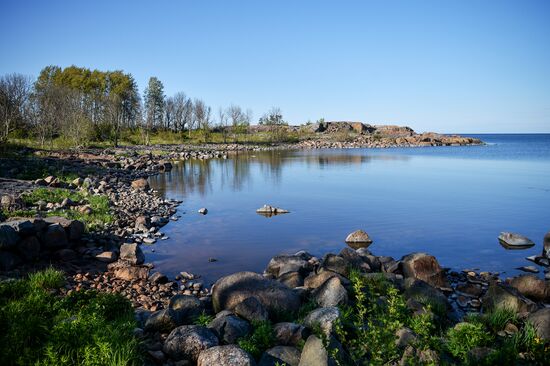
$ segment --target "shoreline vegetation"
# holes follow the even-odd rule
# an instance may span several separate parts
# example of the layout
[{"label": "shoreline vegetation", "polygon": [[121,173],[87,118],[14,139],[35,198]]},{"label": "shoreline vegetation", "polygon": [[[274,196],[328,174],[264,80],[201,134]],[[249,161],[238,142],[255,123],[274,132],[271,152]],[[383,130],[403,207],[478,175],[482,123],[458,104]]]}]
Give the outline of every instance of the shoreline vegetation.
[{"label": "shoreline vegetation", "polygon": [[[35,82],[16,74],[4,76],[0,81],[1,98],[0,173],[0,363],[7,365],[223,365],[394,365],[485,364],[490,365],[547,364],[550,354],[550,288],[546,280],[527,274],[504,280],[497,274],[466,269],[460,272],[443,269],[435,257],[425,253],[410,253],[399,259],[371,253],[371,242],[355,240],[351,248],[317,257],[305,252],[273,256],[263,273],[239,272],[218,279],[214,286],[202,282],[199,274],[184,272],[172,279],[159,272],[147,261],[140,247],[166,238],[160,228],[177,219],[177,201],[161,198],[149,187],[148,176],[170,171],[175,160],[227,158],[238,152],[283,149],[416,147],[483,144],[475,138],[427,133],[417,134],[410,127],[379,126],[356,122],[330,122],[322,120],[290,127],[276,107],[252,124],[252,112],[233,106],[219,111],[216,124],[211,109],[201,99],[191,99],[180,93],[166,99],[161,82],[152,77],[142,100],[130,74],[51,66],[44,69]],[[550,235],[545,236],[543,252],[532,261],[547,267],[550,259]],[[369,235],[360,231],[350,238]]]}]

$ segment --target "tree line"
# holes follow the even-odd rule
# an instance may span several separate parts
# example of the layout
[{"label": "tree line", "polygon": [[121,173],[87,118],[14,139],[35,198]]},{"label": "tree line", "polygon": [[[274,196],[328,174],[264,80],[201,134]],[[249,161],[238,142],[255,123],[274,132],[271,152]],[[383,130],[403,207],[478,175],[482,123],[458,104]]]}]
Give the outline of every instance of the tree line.
[{"label": "tree line", "polygon": [[[6,143],[10,137],[31,138],[38,140],[41,146],[61,137],[70,141],[72,145],[78,146],[95,141],[109,141],[117,147],[124,131],[138,131],[143,144],[150,144],[150,134],[159,130],[175,132],[190,138],[193,132],[199,132],[206,143],[212,131],[220,132],[225,143],[231,136],[236,142],[239,135],[246,134],[254,117],[251,109],[243,110],[240,106],[232,105],[226,108],[221,108],[214,114],[211,108],[202,99],[189,97],[182,91],[168,97],[164,94],[164,86],[158,78],[151,76],[142,97],[132,75],[119,70],[115,71],[103,71],[73,66],[63,68],[56,66],[48,66],[42,69],[36,80],[24,75],[13,73],[0,77],[0,143]],[[278,108],[274,108],[260,118],[258,123],[273,126],[286,124]]]}]

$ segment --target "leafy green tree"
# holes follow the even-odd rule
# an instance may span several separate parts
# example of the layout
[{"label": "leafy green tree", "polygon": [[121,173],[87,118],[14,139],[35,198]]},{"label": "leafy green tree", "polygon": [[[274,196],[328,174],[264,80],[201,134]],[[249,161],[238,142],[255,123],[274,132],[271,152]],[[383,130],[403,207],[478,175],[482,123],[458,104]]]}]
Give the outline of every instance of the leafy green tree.
[{"label": "leafy green tree", "polygon": [[164,88],[162,83],[157,77],[151,77],[149,80],[148,86],[145,90],[144,97],[144,103],[146,115],[145,120],[146,139],[145,143],[149,145],[149,132],[156,127],[161,127],[163,123],[165,104]]}]

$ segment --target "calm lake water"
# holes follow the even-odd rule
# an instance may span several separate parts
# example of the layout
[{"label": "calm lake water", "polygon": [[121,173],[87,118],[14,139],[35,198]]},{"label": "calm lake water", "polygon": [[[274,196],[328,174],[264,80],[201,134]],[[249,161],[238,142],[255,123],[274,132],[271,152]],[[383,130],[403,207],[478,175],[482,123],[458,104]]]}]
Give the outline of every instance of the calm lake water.
[{"label": "calm lake water", "polygon": [[[281,151],[241,154],[226,160],[188,161],[175,166],[171,172],[151,178],[153,187],[166,196],[185,201],[179,208],[180,220],[167,225],[162,230],[171,238],[144,249],[148,258],[163,273],[174,275],[184,270],[202,275],[208,284],[223,275],[241,270],[262,271],[272,256],[281,253],[292,253],[303,249],[315,255],[339,251],[345,247],[344,240],[348,233],[360,228],[367,231],[375,242],[368,248],[377,255],[389,255],[397,258],[414,251],[423,251],[435,255],[442,265],[456,269],[473,268],[517,274],[516,267],[533,264],[524,258],[541,252],[543,235],[550,230],[550,134],[523,135],[474,135],[486,142],[486,146]],[[530,237],[537,245],[527,250],[505,250],[496,239],[501,230],[517,232]],[[256,214],[255,210],[266,203],[287,209],[292,213],[267,218]],[[204,217],[196,212],[201,206],[209,209]],[[219,261],[208,262],[211,257]]]}]

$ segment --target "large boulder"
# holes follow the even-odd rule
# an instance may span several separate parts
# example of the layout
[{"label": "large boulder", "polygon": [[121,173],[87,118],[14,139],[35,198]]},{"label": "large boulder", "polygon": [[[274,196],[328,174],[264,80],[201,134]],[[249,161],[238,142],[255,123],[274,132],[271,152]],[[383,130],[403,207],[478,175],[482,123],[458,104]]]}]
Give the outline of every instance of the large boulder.
[{"label": "large boulder", "polygon": [[424,253],[413,253],[402,257],[401,264],[404,277],[411,277],[424,281],[432,286],[439,287],[449,287],[447,279],[443,270],[434,256]]},{"label": "large boulder", "polygon": [[248,322],[234,315],[230,314],[228,315],[224,315],[218,316],[208,324],[208,328],[212,330],[215,333],[219,340],[226,344],[230,344],[235,343],[241,338],[247,336],[251,332],[252,328]]},{"label": "large boulder", "polygon": [[304,341],[308,333],[305,327],[299,324],[288,322],[282,322],[274,325],[273,328],[276,340],[278,344],[285,345],[291,345],[295,346],[299,344]]},{"label": "large boulder", "polygon": [[318,327],[326,336],[330,336],[333,332],[336,320],[341,316],[340,310],[336,307],[322,307],[314,310],[308,314],[304,320],[304,324],[311,329]]},{"label": "large boulder", "polygon": [[142,264],[145,260],[145,257],[139,245],[135,243],[128,243],[120,246],[120,250],[119,259],[128,263],[136,265]]},{"label": "large boulder", "polygon": [[67,236],[69,240],[79,240],[85,232],[85,227],[84,223],[78,220],[72,220],[62,217],[56,216],[52,216],[44,219],[47,224],[58,224],[62,226],[66,231]]},{"label": "large boulder", "polygon": [[312,265],[302,256],[298,255],[277,255],[270,260],[266,269],[266,273],[278,277],[286,273],[295,271],[303,273],[308,272],[312,269]]},{"label": "large boulder", "polygon": [[254,297],[250,297],[245,299],[240,303],[235,306],[234,310],[237,315],[253,323],[254,322],[266,321],[269,317],[268,311],[266,309],[262,304],[258,298]]},{"label": "large boulder", "polygon": [[17,244],[17,249],[22,258],[30,261],[38,258],[40,253],[41,246],[39,240],[34,236],[28,236],[20,241],[18,245]]},{"label": "large boulder", "polygon": [[170,308],[165,308],[167,309],[160,310],[153,313],[149,316],[145,323],[145,330],[151,332],[157,332],[168,333],[181,324],[177,312]]},{"label": "large boulder", "polygon": [[356,230],[348,235],[345,240],[346,243],[351,247],[355,249],[363,248],[364,247],[368,247],[373,242],[369,235],[364,231],[362,230]]},{"label": "large boulder", "polygon": [[446,313],[450,306],[447,297],[441,291],[425,282],[414,278],[407,278],[403,284],[405,290],[404,293],[405,298],[413,300],[425,306],[427,305],[431,306],[433,311],[441,314]]},{"label": "large boulder", "polygon": [[15,229],[10,225],[6,224],[2,224],[1,226],[0,224],[0,249],[10,249],[14,247],[17,243],[19,239],[19,237]]},{"label": "large boulder", "polygon": [[301,354],[299,350],[294,347],[288,346],[276,346],[266,350],[262,355],[258,366],[276,366],[281,365],[294,366],[298,366],[300,359]]},{"label": "large boulder", "polygon": [[[310,335],[307,340],[303,348],[300,359],[299,366],[335,366],[339,364],[331,357],[329,353],[323,345],[323,341],[314,335]],[[336,343],[336,341],[331,337],[331,344],[329,344],[329,348],[340,348],[332,343]]]},{"label": "large boulder", "polygon": [[362,257],[356,250],[347,247],[342,249],[338,255],[348,262],[350,266],[363,272],[371,272],[371,268],[367,258]]},{"label": "large boulder", "polygon": [[133,189],[140,190],[147,190],[150,188],[147,179],[143,178],[139,178],[131,182],[131,186]]},{"label": "large boulder", "polygon": [[515,249],[528,248],[533,246],[536,244],[532,240],[522,235],[514,233],[508,232],[501,232],[498,238],[500,244],[508,248]]},{"label": "large boulder", "polygon": [[482,299],[483,307],[484,311],[490,311],[498,308],[511,310],[517,313],[525,313],[536,310],[537,307],[535,303],[521,295],[517,289],[507,285],[499,283],[492,283],[489,287],[486,293]]},{"label": "large boulder", "polygon": [[40,237],[43,245],[47,249],[55,249],[66,248],[69,244],[66,232],[64,228],[59,224],[53,224],[48,226],[45,232],[41,233]]},{"label": "large boulder", "polygon": [[327,281],[329,279],[333,277],[339,278],[341,283],[346,286],[350,283],[348,279],[344,277],[337,273],[327,270],[325,270],[317,274],[312,273],[304,279],[304,285],[306,288],[313,289],[317,288]]},{"label": "large boulder", "polygon": [[546,341],[550,341],[550,308],[543,308],[532,313],[528,315],[528,320],[534,327],[538,336]]},{"label": "large boulder", "polygon": [[37,229],[33,223],[29,220],[25,219],[21,219],[19,220],[12,220],[8,221],[3,225],[8,225],[12,226],[21,237],[25,237],[36,234]]},{"label": "large boulder", "polygon": [[202,302],[195,296],[179,294],[172,297],[169,303],[169,308],[175,311],[179,320],[181,324],[189,324],[193,322],[204,310],[204,306]]},{"label": "large boulder", "polygon": [[349,275],[350,263],[343,258],[339,256],[334,254],[328,253],[323,258],[321,262],[321,267],[322,271],[326,271],[326,270],[334,272],[339,274],[347,278]]},{"label": "large boulder", "polygon": [[318,305],[322,307],[326,307],[339,306],[347,304],[348,300],[348,294],[346,290],[342,285],[338,277],[331,277],[322,285],[315,290],[312,295]]},{"label": "large boulder", "polygon": [[550,299],[550,288],[545,281],[541,279],[534,275],[528,274],[524,274],[526,275],[521,275],[514,278],[510,281],[510,285],[518,290],[520,293],[529,298],[536,301],[544,301]]},{"label": "large boulder", "polygon": [[212,301],[214,309],[217,312],[225,309],[232,310],[240,303],[244,300],[250,297],[256,297],[265,308],[272,314],[280,312],[293,312],[299,310],[301,303],[300,297],[297,293],[275,280],[267,279],[257,273],[249,272],[239,272],[220,278],[214,285],[212,291]]},{"label": "large boulder", "polygon": [[209,329],[205,327],[196,325],[184,325],[176,328],[169,334],[165,341],[163,348],[164,353],[174,360],[182,360],[184,359],[196,362],[201,352],[212,347],[218,346],[219,342],[215,334]]},{"label": "large boulder", "polygon": [[230,366],[255,366],[256,364],[253,358],[246,352],[237,346],[235,345],[226,345],[224,346],[217,346],[209,348],[201,352],[197,361],[197,366],[213,366],[217,365]]},{"label": "large boulder", "polygon": [[149,268],[142,266],[130,266],[126,267],[114,268],[114,273],[115,277],[123,280],[130,281],[142,279],[147,279],[149,275]]}]

